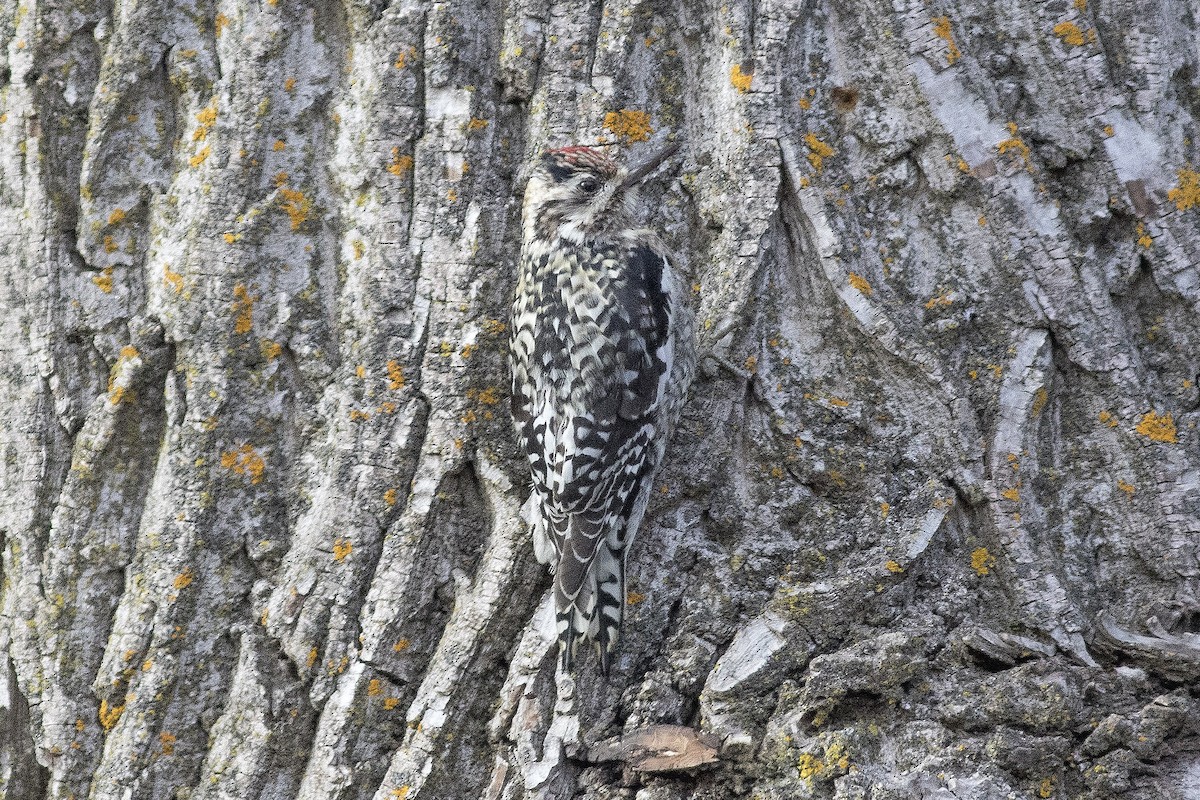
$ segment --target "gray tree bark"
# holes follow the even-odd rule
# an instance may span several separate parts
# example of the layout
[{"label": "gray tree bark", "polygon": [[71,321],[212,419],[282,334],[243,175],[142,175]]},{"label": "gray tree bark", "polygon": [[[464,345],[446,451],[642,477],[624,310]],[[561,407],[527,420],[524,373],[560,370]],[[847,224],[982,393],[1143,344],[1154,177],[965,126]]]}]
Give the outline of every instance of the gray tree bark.
[{"label": "gray tree bark", "polygon": [[[1197,0],[774,0],[563,2],[0,0],[1,531],[3,544],[0,797],[349,799],[478,798],[1200,798],[1200,393],[1200,61]],[[604,681],[586,659],[576,680],[556,675],[545,575],[519,516],[528,474],[510,431],[504,344],[519,231],[519,166],[543,146],[614,141],[632,158],[672,139],[684,156],[647,187],[646,221],[663,232],[693,284],[704,362],[630,563],[629,611],[614,675]]]}]

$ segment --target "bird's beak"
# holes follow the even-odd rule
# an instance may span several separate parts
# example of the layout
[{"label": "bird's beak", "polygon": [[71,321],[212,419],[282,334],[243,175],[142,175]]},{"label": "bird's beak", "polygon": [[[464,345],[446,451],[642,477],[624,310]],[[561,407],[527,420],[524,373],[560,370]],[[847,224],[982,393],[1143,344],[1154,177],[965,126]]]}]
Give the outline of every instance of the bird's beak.
[{"label": "bird's beak", "polygon": [[631,170],[621,185],[621,189],[627,189],[637,184],[661,165],[666,160],[676,153],[681,145],[677,143],[671,143],[648,160]]}]

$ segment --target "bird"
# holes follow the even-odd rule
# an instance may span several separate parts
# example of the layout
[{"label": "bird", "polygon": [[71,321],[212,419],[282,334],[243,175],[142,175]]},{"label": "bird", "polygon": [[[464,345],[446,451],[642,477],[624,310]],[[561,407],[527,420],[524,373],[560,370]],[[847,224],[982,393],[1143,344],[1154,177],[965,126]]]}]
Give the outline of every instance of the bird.
[{"label": "bird", "polygon": [[577,145],[543,151],[530,163],[522,208],[522,242],[509,338],[512,414],[520,446],[528,458],[533,490],[522,512],[532,531],[535,554],[551,571],[561,666],[572,675],[580,641],[591,640],[598,654],[601,674],[608,675],[624,615],[626,557],[647,507],[653,481],[685,402],[696,364],[695,324],[683,282],[658,234],[633,224],[638,185],[679,148],[671,145],[633,170],[593,147]]}]

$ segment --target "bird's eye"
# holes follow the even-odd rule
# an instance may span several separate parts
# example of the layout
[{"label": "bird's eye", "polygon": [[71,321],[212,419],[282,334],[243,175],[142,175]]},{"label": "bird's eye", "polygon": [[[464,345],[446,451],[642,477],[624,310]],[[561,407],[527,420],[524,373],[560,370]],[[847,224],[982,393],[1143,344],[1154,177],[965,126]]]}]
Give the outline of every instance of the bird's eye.
[{"label": "bird's eye", "polygon": [[586,178],[577,185],[581,191],[587,194],[593,194],[599,190],[600,184],[596,179]]}]

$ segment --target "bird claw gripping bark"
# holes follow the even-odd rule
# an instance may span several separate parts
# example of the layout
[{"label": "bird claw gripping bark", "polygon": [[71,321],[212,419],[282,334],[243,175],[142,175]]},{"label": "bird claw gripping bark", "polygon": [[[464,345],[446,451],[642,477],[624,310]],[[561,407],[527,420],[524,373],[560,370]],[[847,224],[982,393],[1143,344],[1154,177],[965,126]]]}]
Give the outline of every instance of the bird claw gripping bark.
[{"label": "bird claw gripping bark", "polygon": [[675,151],[671,148],[630,171],[592,148],[576,146],[546,151],[532,165],[523,205],[523,241],[510,337],[513,415],[521,445],[529,460],[534,491],[524,515],[532,530],[536,555],[553,573],[556,616],[563,668],[571,672],[581,640],[591,640],[598,653],[602,672],[608,674],[625,608],[625,557],[647,507],[652,482],[685,399],[696,363],[695,328],[683,282],[672,268],[665,248],[653,231],[631,227],[631,212],[637,184]]}]

